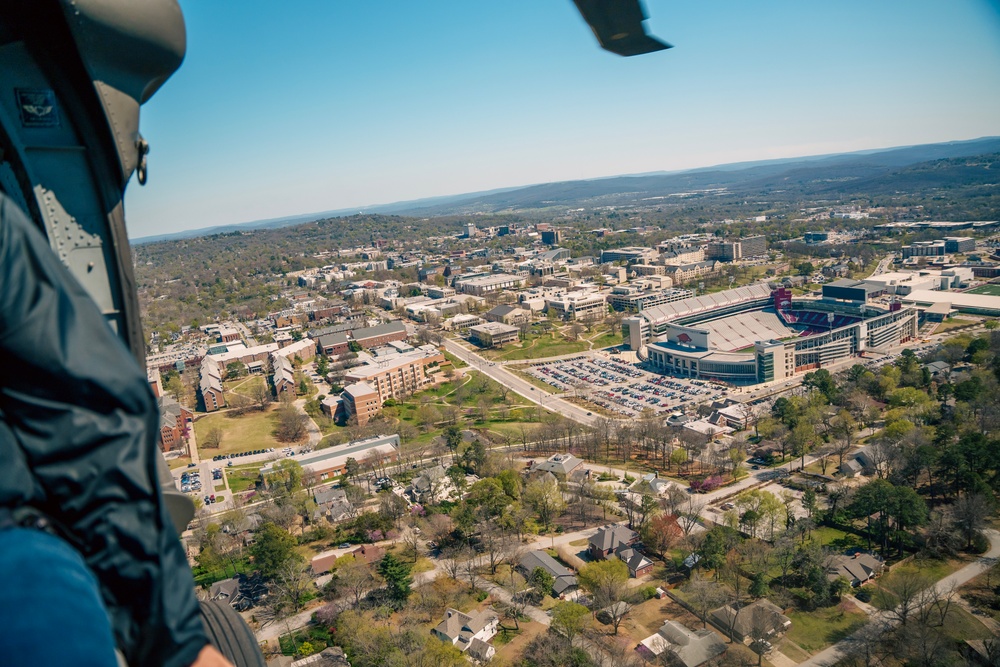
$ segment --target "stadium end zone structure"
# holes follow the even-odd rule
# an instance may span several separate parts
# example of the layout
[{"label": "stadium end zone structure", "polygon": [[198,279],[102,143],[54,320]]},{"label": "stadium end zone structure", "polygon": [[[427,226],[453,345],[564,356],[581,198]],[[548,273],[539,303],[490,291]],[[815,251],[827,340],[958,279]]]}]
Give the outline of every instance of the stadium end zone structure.
[{"label": "stadium end zone structure", "polygon": [[869,299],[883,294],[875,286],[859,283],[850,289],[841,285],[825,285],[821,299],[794,299],[789,289],[758,283],[749,286],[686,299],[646,309],[622,322],[626,343],[655,370],[676,376],[716,380],[738,384],[755,384],[785,379],[799,373],[828,366],[872,350],[896,346],[915,338],[918,330],[918,311],[895,301],[886,308],[869,303]]}]

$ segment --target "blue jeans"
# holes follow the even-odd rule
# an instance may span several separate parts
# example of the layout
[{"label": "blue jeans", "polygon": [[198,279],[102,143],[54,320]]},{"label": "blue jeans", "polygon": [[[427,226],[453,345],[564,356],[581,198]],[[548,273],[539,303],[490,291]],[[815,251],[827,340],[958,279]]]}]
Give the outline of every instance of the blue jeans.
[{"label": "blue jeans", "polygon": [[61,539],[37,530],[16,527],[0,529],[0,663],[13,666],[28,665],[51,667],[71,665],[79,667],[116,667],[115,645],[107,612],[101,600],[96,580],[78,553]]}]

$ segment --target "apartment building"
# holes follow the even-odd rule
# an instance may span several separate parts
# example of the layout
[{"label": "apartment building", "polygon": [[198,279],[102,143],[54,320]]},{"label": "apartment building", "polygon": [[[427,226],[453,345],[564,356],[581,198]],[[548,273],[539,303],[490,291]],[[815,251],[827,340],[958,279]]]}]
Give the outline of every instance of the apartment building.
[{"label": "apartment building", "polygon": [[341,395],[347,418],[354,416],[359,426],[364,426],[376,415],[382,411],[382,403],[379,399],[379,394],[366,382],[356,382],[345,387]]},{"label": "apartment building", "polygon": [[429,370],[445,362],[444,355],[434,346],[424,345],[409,353],[384,355],[377,358],[366,355],[362,358],[366,361],[364,365],[350,370],[345,376],[345,380],[352,383],[363,382],[369,385],[378,395],[380,405],[390,398],[402,398],[434,382]]}]

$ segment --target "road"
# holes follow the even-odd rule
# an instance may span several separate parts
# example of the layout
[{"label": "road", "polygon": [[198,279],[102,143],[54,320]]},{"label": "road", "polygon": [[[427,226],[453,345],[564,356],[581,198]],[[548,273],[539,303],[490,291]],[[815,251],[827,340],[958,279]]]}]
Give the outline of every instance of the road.
[{"label": "road", "polygon": [[875,277],[886,272],[895,258],[895,253],[890,253],[883,258],[869,277]]},{"label": "road", "polygon": [[481,372],[492,379],[508,387],[520,396],[542,407],[585,425],[594,425],[600,417],[585,409],[575,405],[537,387],[507,370],[501,365],[486,360],[452,340],[445,338],[444,344],[447,351],[467,364],[472,368]]},{"label": "road", "polygon": [[234,319],[233,322],[236,328],[243,337],[248,347],[254,347],[258,345],[257,340],[252,335],[248,328],[240,321]]},{"label": "road", "polygon": [[[991,546],[990,550],[973,562],[937,582],[934,587],[937,593],[943,595],[949,593],[995,565],[997,559],[1000,555],[1000,531],[990,529],[984,531],[990,542]],[[813,656],[808,660],[800,663],[799,667],[829,667],[846,658],[857,635],[853,635],[842,640]],[[884,613],[878,612],[873,614],[870,622],[881,623],[892,626],[893,624]]]}]

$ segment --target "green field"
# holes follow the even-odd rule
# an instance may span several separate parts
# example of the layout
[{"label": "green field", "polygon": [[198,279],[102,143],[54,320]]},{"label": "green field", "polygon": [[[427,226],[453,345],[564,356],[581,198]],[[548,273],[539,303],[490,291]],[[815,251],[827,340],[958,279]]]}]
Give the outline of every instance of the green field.
[{"label": "green field", "polygon": [[967,293],[974,294],[979,294],[991,296],[1000,296],[1000,285],[990,284],[986,284],[967,291]]},{"label": "green field", "polygon": [[[277,415],[272,404],[266,412],[253,411],[241,416],[230,416],[231,413],[217,413],[203,417],[195,422],[195,431],[199,445],[199,451],[203,457],[282,446],[273,435],[277,422]],[[214,427],[221,428],[223,435],[221,446],[217,449],[210,449],[203,446],[209,430]]]}]

